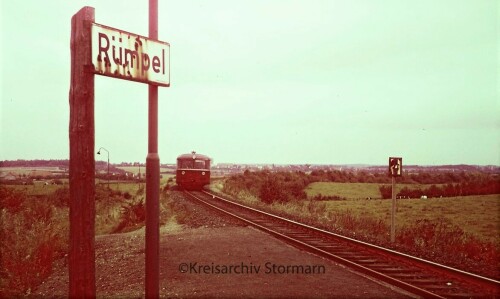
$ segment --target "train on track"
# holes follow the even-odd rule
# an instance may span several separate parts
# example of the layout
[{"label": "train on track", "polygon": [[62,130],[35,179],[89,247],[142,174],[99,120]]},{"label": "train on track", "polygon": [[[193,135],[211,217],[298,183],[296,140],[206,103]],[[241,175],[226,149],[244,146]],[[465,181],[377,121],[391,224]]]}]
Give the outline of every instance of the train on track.
[{"label": "train on track", "polygon": [[210,172],[211,158],[205,155],[198,154],[194,151],[189,154],[184,154],[177,157],[176,181],[177,185],[184,189],[189,190],[201,190],[205,184],[206,185],[210,183]]}]

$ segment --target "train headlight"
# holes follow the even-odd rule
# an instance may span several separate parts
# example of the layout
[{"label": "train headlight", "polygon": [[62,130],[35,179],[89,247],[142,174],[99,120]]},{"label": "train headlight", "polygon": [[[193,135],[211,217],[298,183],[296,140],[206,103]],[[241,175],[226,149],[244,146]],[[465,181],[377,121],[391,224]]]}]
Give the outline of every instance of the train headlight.
[{"label": "train headlight", "polygon": [[185,173],[185,171],[182,171],[181,174],[184,175]]},{"label": "train headlight", "polygon": [[202,175],[205,175],[205,172],[202,172]]}]

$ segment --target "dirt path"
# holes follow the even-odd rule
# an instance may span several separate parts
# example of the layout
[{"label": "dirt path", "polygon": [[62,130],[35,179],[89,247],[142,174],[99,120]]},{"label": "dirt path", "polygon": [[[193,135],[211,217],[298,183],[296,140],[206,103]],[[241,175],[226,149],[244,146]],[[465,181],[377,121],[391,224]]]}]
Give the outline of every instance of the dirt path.
[{"label": "dirt path", "polygon": [[[390,298],[404,298],[404,295],[353,273],[331,262],[299,250],[252,228],[240,227],[180,229],[174,226],[162,231],[160,253],[160,292],[162,297],[256,297],[261,298],[296,297],[326,298],[330,297],[347,298],[357,297]],[[144,291],[144,229],[131,233],[100,236],[96,240],[96,285],[98,297],[113,297],[142,298]],[[34,295],[46,297],[65,297],[68,293],[67,265],[61,264],[52,276],[38,288]],[[287,265],[294,266],[317,266],[318,274],[292,273],[295,268],[289,267],[289,273],[282,273]],[[273,274],[273,264],[277,265]],[[224,274],[224,269],[232,272]]]},{"label": "dirt path", "polygon": [[[160,249],[160,293],[162,298],[178,297],[187,298],[197,297],[234,298],[246,297],[263,298],[405,298],[404,294],[359,275],[332,262],[300,250],[260,231],[243,225],[239,222],[224,217],[205,208],[180,198],[175,198],[189,214],[182,226],[174,223],[168,223],[161,228]],[[143,229],[127,233],[96,236],[96,286],[97,296],[101,298],[142,298],[144,293],[144,268],[145,252],[144,247],[145,237]],[[60,261],[56,266],[53,274],[33,293],[33,297],[68,297],[68,268],[65,261]]]}]

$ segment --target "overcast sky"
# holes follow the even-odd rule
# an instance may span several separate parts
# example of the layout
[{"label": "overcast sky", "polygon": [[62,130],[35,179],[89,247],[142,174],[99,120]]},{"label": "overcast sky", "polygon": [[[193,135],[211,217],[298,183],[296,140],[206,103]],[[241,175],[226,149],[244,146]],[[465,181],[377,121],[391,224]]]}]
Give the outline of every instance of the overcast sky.
[{"label": "overcast sky", "polygon": [[[159,152],[161,163],[173,163],[177,155],[193,150],[213,157],[214,162],[254,163],[333,164],[363,163],[385,165],[389,156],[402,156],[405,164],[431,165],[444,164],[500,164],[500,92],[498,72],[500,68],[499,6],[497,0],[323,0],[252,0],[245,1],[223,0],[159,0],[159,39],[171,44],[171,87],[159,89]],[[1,2],[1,131],[0,159],[69,159],[69,128],[70,18],[83,6],[94,6],[97,23],[148,36],[148,1],[77,0],[7,0]],[[147,153],[147,85],[108,77],[95,76],[95,145],[109,150],[112,163],[145,161]]]}]

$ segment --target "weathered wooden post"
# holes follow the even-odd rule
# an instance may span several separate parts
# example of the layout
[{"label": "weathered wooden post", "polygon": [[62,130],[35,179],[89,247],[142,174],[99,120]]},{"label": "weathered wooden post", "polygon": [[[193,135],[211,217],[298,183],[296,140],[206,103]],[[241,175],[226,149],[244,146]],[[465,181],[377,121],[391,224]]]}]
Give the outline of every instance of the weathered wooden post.
[{"label": "weathered wooden post", "polygon": [[94,20],[94,7],[84,7],[72,17],[70,50],[71,48],[71,79],[69,96],[70,110],[69,136],[70,144],[69,180],[70,186],[70,240],[69,263],[69,298],[95,298],[95,201],[95,170],[94,147],[94,74],[91,62],[91,24]]}]

